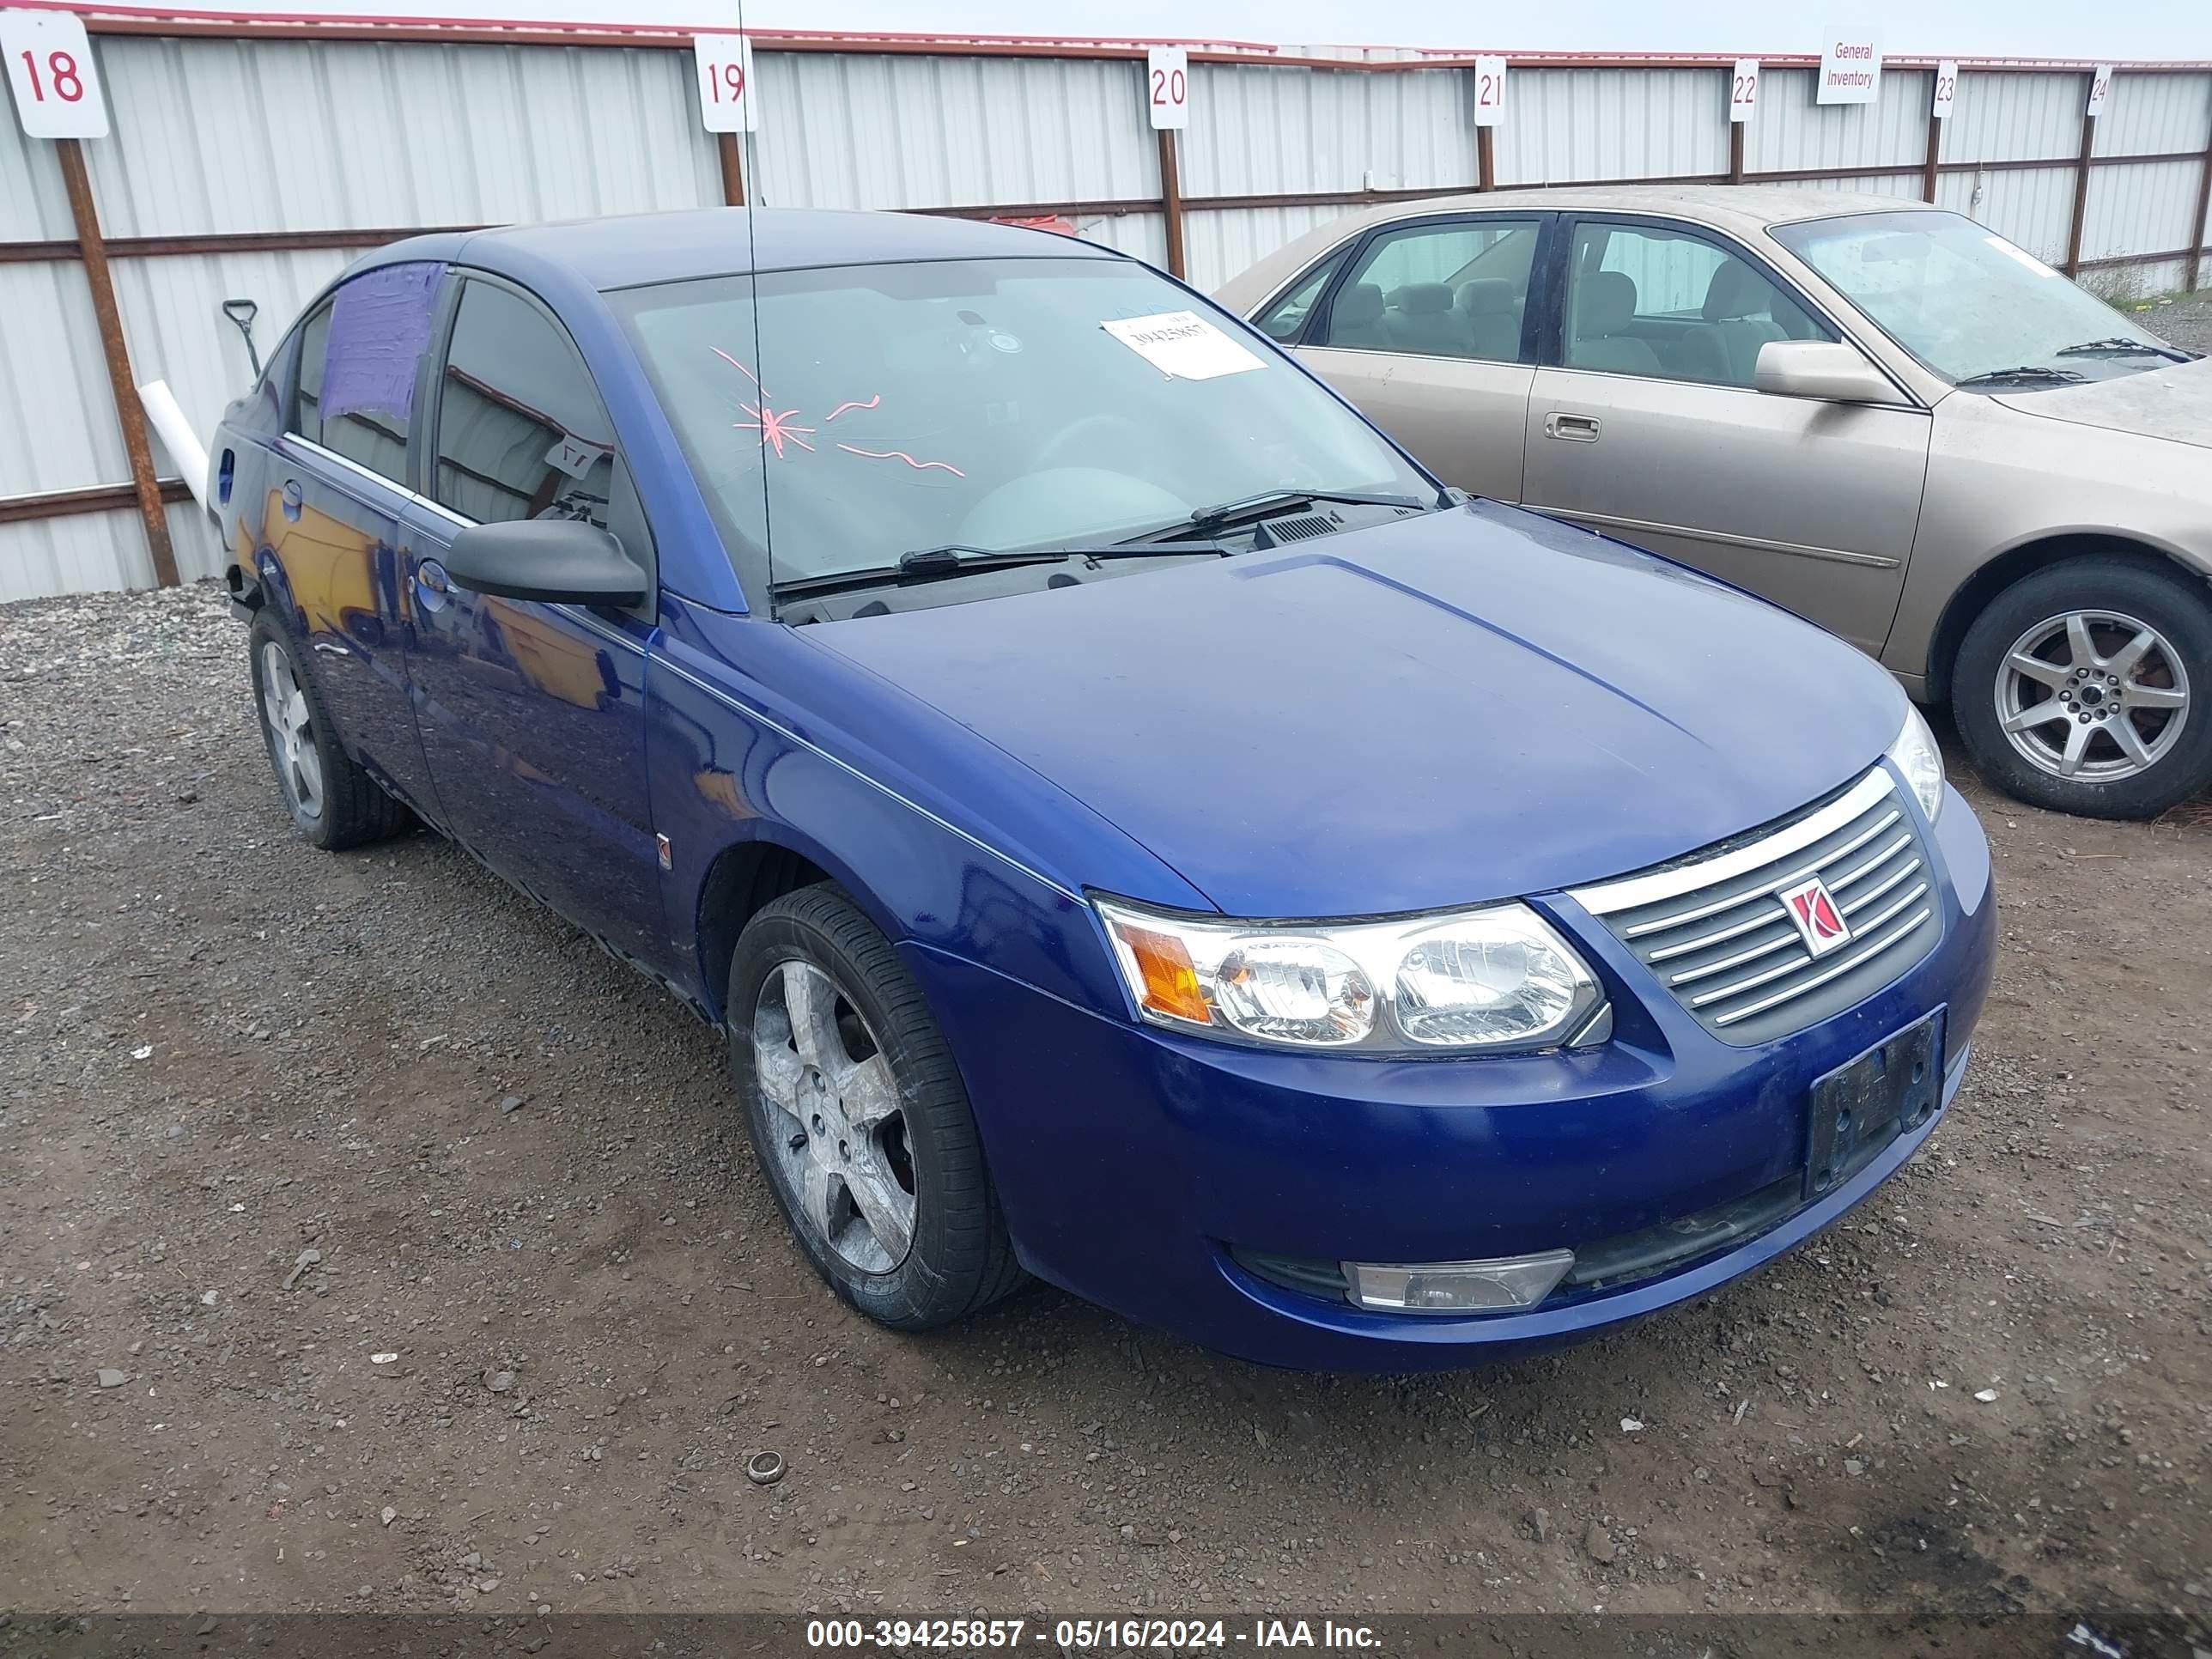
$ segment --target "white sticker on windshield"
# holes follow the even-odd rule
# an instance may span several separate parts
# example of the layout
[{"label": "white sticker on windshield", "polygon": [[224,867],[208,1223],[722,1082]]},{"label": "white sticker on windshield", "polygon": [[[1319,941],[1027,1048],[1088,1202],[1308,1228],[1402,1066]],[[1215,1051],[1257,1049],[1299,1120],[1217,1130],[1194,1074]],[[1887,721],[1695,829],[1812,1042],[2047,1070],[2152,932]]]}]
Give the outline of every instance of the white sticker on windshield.
[{"label": "white sticker on windshield", "polygon": [[2054,276],[2059,274],[2055,270],[2000,237],[1992,235],[1984,238],[1988,245],[2040,276]]},{"label": "white sticker on windshield", "polygon": [[1184,310],[1133,319],[1108,320],[1101,325],[1110,335],[1170,376],[1191,380],[1203,380],[1265,368],[1265,361],[1194,312]]}]

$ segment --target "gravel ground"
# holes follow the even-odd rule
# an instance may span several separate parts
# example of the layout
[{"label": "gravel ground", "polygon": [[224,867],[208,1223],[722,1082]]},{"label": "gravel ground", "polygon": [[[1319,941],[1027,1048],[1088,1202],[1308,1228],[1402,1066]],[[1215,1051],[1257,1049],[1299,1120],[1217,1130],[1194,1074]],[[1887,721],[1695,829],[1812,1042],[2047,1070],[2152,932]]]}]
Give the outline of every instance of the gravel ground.
[{"label": "gravel ground", "polygon": [[2190,295],[2156,301],[2131,310],[2143,326],[2173,344],[2201,353],[2212,353],[2212,288]]},{"label": "gravel ground", "polygon": [[[2037,815],[1967,785],[1992,832],[2004,908],[2003,957],[1976,1063],[1952,1117],[1914,1164],[1843,1226],[1749,1282],[1578,1350],[1460,1376],[1384,1381],[1278,1374],[1208,1355],[1042,1288],[932,1339],[890,1336],[845,1313],[790,1247],[724,1091],[718,1040],[665,996],[431,836],[331,857],[294,838],[251,726],[241,631],[210,586],[0,608],[0,939],[11,986],[0,1095],[0,1600],[26,1609],[848,1610],[857,1613],[1413,1611],[2127,1608],[2201,1638],[2212,1606],[2212,1188],[2203,988],[2212,981],[2212,833],[2198,817],[2113,826]],[[744,1458],[767,1447],[790,1462],[780,1486],[748,1485]]]}]

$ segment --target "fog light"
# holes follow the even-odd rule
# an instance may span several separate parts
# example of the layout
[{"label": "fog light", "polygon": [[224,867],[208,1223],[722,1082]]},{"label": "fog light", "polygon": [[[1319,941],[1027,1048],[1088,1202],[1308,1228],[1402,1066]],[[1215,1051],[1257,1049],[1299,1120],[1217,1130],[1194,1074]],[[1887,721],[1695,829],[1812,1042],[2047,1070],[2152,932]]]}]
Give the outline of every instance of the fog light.
[{"label": "fog light", "polygon": [[1378,1311],[1444,1314],[1533,1308],[1541,1301],[1571,1267],[1575,1259],[1572,1250],[1561,1249],[1529,1255],[1469,1261],[1413,1264],[1342,1263],[1352,1302],[1362,1307]]}]

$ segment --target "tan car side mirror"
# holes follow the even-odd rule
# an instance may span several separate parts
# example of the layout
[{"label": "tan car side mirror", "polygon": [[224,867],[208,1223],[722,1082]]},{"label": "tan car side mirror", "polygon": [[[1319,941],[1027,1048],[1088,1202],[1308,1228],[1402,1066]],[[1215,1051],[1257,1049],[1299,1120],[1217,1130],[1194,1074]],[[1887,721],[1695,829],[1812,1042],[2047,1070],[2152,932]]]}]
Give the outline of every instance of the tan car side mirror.
[{"label": "tan car side mirror", "polygon": [[1756,389],[1769,394],[1843,403],[1887,403],[1897,401],[1899,395],[1887,378],[1851,344],[1820,341],[1770,341],[1762,345],[1754,367]]}]

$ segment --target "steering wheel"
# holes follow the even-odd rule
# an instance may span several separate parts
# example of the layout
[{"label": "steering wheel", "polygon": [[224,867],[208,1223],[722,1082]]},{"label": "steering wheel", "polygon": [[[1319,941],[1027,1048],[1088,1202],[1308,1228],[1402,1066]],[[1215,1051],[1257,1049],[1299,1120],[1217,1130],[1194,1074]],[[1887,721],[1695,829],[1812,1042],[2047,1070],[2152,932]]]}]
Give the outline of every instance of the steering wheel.
[{"label": "steering wheel", "polygon": [[1145,428],[1129,417],[1112,412],[1103,412],[1084,416],[1055,434],[1041,446],[1030,463],[1032,470],[1042,471],[1061,465],[1097,465],[1095,451],[1108,447],[1110,437],[1134,439],[1141,449],[1150,439]]}]

